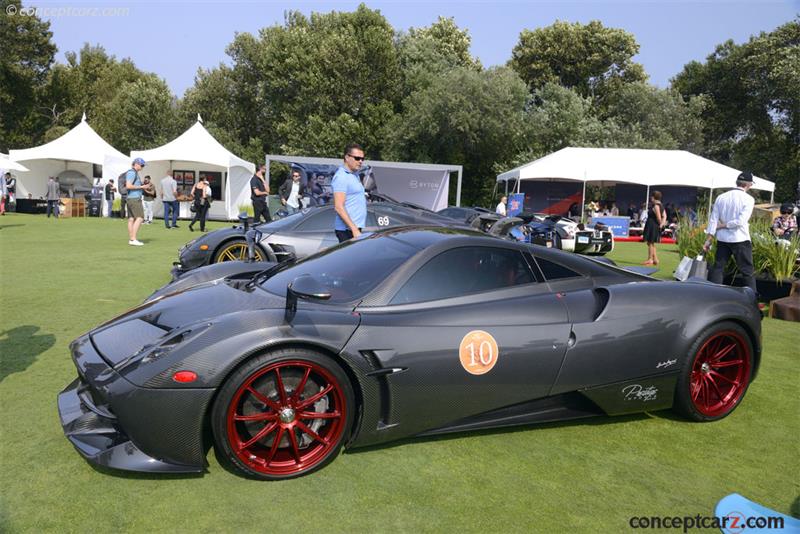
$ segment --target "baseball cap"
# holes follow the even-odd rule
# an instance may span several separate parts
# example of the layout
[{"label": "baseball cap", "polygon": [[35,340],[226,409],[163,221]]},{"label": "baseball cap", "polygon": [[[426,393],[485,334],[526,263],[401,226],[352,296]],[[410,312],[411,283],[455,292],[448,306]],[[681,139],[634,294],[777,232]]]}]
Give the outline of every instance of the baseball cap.
[{"label": "baseball cap", "polygon": [[748,171],[744,171],[737,177],[737,181],[750,182],[751,184],[754,180],[753,179],[752,173]]},{"label": "baseball cap", "polygon": [[138,164],[142,166],[143,167],[145,167],[146,164],[144,159],[143,159],[139,157],[135,159],[134,158],[133,164]]}]

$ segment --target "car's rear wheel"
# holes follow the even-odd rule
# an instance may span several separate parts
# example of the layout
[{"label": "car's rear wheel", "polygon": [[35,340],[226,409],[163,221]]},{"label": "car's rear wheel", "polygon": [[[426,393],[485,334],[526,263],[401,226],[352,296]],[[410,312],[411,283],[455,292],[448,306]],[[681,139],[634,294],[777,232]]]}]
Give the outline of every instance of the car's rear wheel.
[{"label": "car's rear wheel", "polygon": [[683,366],[676,390],[675,406],[684,416],[697,421],[711,421],[720,419],[731,413],[741,401],[745,394],[749,385],[753,364],[753,347],[748,335],[737,323],[723,322],[709,328],[699,336],[693,345]]},{"label": "car's rear wheel", "polygon": [[[243,261],[248,259],[247,243],[242,240],[236,240],[223,244],[214,256],[214,263],[229,261]],[[256,246],[254,251],[255,261],[264,261],[264,255],[258,246]]]},{"label": "car's rear wheel", "polygon": [[341,368],[327,356],[312,351],[296,349],[283,349],[259,356],[249,361],[234,373],[221,388],[212,411],[212,425],[215,443],[220,456],[237,470],[250,477],[268,480],[292,478],[307,474],[323,467],[336,457],[350,431],[354,417],[354,395],[349,380]]},{"label": "car's rear wheel", "polygon": [[561,250],[563,250],[562,238],[558,232],[554,230],[553,234],[552,247]]}]

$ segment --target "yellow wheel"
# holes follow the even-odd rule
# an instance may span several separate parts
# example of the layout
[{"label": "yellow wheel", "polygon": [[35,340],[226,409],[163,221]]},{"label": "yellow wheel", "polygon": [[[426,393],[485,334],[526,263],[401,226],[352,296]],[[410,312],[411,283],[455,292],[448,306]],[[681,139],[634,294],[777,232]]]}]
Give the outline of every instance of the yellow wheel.
[{"label": "yellow wheel", "polygon": [[[215,256],[214,263],[229,261],[240,261],[247,260],[248,256],[246,242],[242,241],[234,241],[224,245],[217,253]],[[255,261],[264,261],[264,256],[261,250],[257,247],[255,247]]]}]

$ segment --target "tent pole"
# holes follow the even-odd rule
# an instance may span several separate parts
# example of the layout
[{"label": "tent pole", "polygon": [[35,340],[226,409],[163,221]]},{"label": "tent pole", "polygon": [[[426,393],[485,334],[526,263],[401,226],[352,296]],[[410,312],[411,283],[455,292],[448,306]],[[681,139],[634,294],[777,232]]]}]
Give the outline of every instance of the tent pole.
[{"label": "tent pole", "polygon": [[646,190],[645,213],[649,208],[650,186],[648,183]]},{"label": "tent pole", "polygon": [[462,172],[463,168],[459,166],[458,171],[457,187],[456,202],[456,206],[460,206],[461,199],[462,177]]},{"label": "tent pole", "polygon": [[710,218],[712,208],[713,188],[713,187],[709,189],[709,193],[708,210],[708,214]]},{"label": "tent pole", "polygon": [[771,191],[770,200],[770,204],[773,204],[774,202],[774,191],[775,190]]},{"label": "tent pole", "polygon": [[584,179],[582,188],[581,207],[581,222],[586,223],[586,213],[585,206],[587,205],[585,196],[586,194],[586,182]]}]

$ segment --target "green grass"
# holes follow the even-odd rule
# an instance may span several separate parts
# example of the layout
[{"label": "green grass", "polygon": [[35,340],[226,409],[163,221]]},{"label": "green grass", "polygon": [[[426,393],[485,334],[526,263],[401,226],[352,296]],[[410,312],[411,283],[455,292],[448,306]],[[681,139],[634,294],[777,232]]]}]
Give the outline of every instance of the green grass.
[{"label": "green grass", "polygon": [[[208,472],[201,476],[161,476],[98,472],[85,462],[62,435],[56,407],[56,394],[76,376],[67,345],[74,337],[136,304],[166,280],[179,246],[195,235],[184,229],[166,231],[158,221],[140,232],[145,247],[129,247],[122,220],[75,219],[47,220],[44,216],[8,215],[0,219],[0,249],[2,320],[0,344],[0,532],[225,531],[257,532],[480,531],[566,531],[616,532],[627,529],[631,515],[711,515],[717,500],[734,491],[783,513],[800,513],[798,350],[800,327],[795,323],[764,319],[764,355],[761,371],[740,408],[732,416],[712,424],[692,424],[665,412],[412,440],[342,455],[315,475],[275,484],[244,480],[223,469],[210,451]],[[647,257],[644,244],[621,243],[611,256],[622,263],[638,264]],[[659,246],[662,268],[658,275],[666,279],[679,261],[674,246]]]}]

